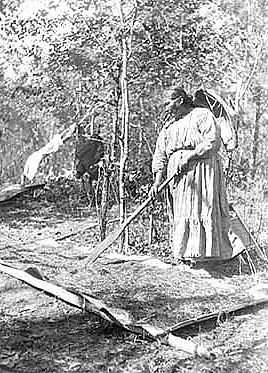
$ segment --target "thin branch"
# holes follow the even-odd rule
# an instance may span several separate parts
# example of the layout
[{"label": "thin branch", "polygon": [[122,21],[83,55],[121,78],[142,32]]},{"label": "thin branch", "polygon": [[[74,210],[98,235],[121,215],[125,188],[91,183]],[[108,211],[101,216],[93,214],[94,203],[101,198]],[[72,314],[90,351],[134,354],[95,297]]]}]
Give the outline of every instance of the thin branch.
[{"label": "thin branch", "polygon": [[131,57],[132,51],[132,42],[134,29],[134,25],[137,17],[138,3],[138,1],[136,0],[135,3],[133,10],[133,15],[131,19],[130,30],[130,34],[128,43],[129,47],[129,49],[127,58],[129,59]]},{"label": "thin branch", "polygon": [[239,98],[239,100],[241,100],[246,92],[248,88],[256,70],[259,60],[262,50],[263,44],[263,40],[262,40],[259,46],[252,71],[248,79],[244,89],[240,95]]},{"label": "thin branch", "polygon": [[146,137],[144,133],[143,134],[143,138],[148,148],[150,155],[153,156],[154,152],[149,142],[148,142]]}]

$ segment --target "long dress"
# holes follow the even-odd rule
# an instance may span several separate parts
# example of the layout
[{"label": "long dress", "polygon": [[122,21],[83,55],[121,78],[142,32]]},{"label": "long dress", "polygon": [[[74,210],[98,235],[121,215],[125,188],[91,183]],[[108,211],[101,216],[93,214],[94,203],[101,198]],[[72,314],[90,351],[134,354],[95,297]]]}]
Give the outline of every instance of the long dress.
[{"label": "long dress", "polygon": [[229,210],[224,179],[219,151],[221,144],[220,130],[213,115],[207,108],[195,108],[182,119],[168,123],[161,131],[157,140],[152,166],[153,172],[166,171],[168,177],[177,172],[179,159],[184,152],[195,150],[196,156],[189,162],[185,171],[177,174],[169,186],[168,199],[173,226],[173,253],[175,258],[193,259],[197,261],[209,260],[228,259],[232,256],[232,246],[228,234],[230,226],[229,217]]}]

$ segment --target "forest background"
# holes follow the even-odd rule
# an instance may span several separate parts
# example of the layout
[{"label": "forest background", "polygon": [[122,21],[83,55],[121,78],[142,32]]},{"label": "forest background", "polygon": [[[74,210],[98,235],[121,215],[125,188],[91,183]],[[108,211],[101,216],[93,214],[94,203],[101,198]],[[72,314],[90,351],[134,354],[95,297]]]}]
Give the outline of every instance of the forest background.
[{"label": "forest background", "polygon": [[[97,133],[102,136],[112,169],[121,204],[121,217],[126,213],[125,184],[131,175],[135,182],[136,191],[146,189],[151,179],[151,161],[157,136],[163,124],[163,107],[166,91],[172,84],[182,85],[191,93],[202,86],[213,89],[232,105],[237,114],[235,120],[238,127],[239,146],[228,163],[230,184],[235,192],[253,206],[267,198],[268,183],[267,112],[268,77],[267,56],[268,5],[262,0],[247,1],[237,0],[183,0],[179,1],[145,0],[74,1],[70,0],[10,1],[2,0],[0,4],[1,31],[0,36],[0,128],[3,134],[0,145],[0,185],[19,181],[27,157],[45,144],[56,134],[68,128],[86,115],[83,127],[89,135]],[[64,146],[61,151],[42,164],[38,177],[57,176],[64,169],[73,168],[76,137],[74,135]]]},{"label": "forest background", "polygon": [[[268,70],[267,64],[268,46],[268,3],[264,0],[52,0],[0,0],[0,187],[11,186],[18,183],[28,156],[46,144],[56,134],[61,133],[86,118],[81,125],[88,135],[99,134],[104,140],[105,148],[98,221],[95,208],[82,192],[80,180],[60,176],[73,169],[77,139],[77,132],[59,150],[42,161],[35,182],[48,180],[44,189],[36,194],[36,199],[23,197],[0,206],[1,232],[1,260],[23,269],[36,269],[53,283],[94,296],[110,305],[130,312],[136,320],[167,328],[181,321],[231,308],[254,299],[248,292],[254,284],[264,285],[267,292],[267,260],[258,254],[262,248],[267,254],[268,232],[268,128],[267,124]],[[249,248],[236,260],[211,270],[183,269],[170,263],[169,226],[164,203],[151,203],[149,211],[154,213],[154,230],[147,210],[131,226],[121,243],[129,242],[127,254],[144,254],[159,258],[166,269],[150,267],[138,262],[113,262],[107,254],[92,266],[86,265],[90,251],[103,236],[118,224],[118,205],[121,220],[147,196],[152,181],[151,162],[157,136],[163,125],[164,103],[168,87],[182,84],[191,95],[202,86],[214,90],[235,110],[234,122],[238,129],[238,147],[229,158],[223,150],[224,168],[227,178],[229,202],[236,201],[235,206],[259,244]],[[186,355],[158,342],[152,343],[114,327],[94,316],[81,314],[56,299],[52,299],[1,273],[0,342],[0,371],[33,372],[171,372],[268,373],[267,348],[267,309],[228,319],[211,330],[200,330],[190,340],[217,351],[215,359],[209,361]]]}]

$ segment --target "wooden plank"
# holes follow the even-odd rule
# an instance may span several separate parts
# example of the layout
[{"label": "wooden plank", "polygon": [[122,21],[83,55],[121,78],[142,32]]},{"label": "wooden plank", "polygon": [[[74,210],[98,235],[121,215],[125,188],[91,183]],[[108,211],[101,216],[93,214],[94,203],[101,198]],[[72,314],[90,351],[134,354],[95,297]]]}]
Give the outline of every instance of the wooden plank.
[{"label": "wooden plank", "polygon": [[131,314],[127,311],[117,308],[109,307],[103,302],[92,296],[77,291],[73,289],[70,290],[54,284],[48,281],[44,280],[42,275],[37,269],[33,268],[24,271],[16,268],[1,260],[0,261],[0,271],[24,282],[36,289],[44,292],[48,295],[55,297],[70,305],[82,310],[99,315],[100,317],[109,322],[117,325],[132,333],[138,334],[154,340],[158,340],[162,343],[166,343],[175,348],[200,357],[210,358],[211,353],[205,346],[200,346],[193,342],[174,335],[168,331],[166,333],[163,329],[155,327],[149,324],[144,324],[136,323]]},{"label": "wooden plank", "polygon": [[45,184],[46,183],[41,183],[37,184],[32,184],[24,186],[20,184],[16,184],[10,185],[1,189],[0,190],[0,203],[8,201],[17,196],[26,192],[40,188],[43,188]]}]

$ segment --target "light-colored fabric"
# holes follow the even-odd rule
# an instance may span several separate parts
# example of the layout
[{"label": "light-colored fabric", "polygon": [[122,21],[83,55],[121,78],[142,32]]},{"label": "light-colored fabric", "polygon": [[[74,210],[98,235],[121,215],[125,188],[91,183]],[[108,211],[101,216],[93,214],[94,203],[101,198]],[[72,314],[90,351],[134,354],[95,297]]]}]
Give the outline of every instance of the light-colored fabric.
[{"label": "light-colored fabric", "polygon": [[225,117],[221,117],[216,119],[217,123],[220,128],[221,138],[225,148],[228,151],[234,151],[237,146],[237,135],[235,130],[231,122],[231,119],[223,118]]},{"label": "light-colored fabric", "polygon": [[171,176],[178,168],[178,160],[184,152],[191,152],[194,148],[196,156],[188,163],[187,170],[176,176],[170,184],[168,192],[168,199],[173,226],[173,249],[175,258],[194,258],[199,261],[207,258],[226,259],[232,257],[232,247],[228,236],[229,226],[229,210],[220,157],[218,153],[221,144],[220,129],[215,120],[213,115],[208,109],[196,108],[182,119],[169,124],[162,129],[158,138],[152,166],[154,173],[167,169],[167,177]]},{"label": "light-colored fabric", "polygon": [[44,156],[45,155],[46,155],[57,152],[59,149],[63,144],[62,138],[60,134],[57,134],[42,148],[40,150]]},{"label": "light-colored fabric", "polygon": [[43,156],[42,152],[38,151],[32,153],[27,159],[24,167],[23,174],[28,180],[32,181],[34,178],[36,174],[40,163],[43,157]]},{"label": "light-colored fabric", "polygon": [[23,174],[28,180],[32,181],[34,178],[37,172],[40,163],[43,157],[46,155],[57,152],[60,147],[63,143],[61,136],[61,135],[57,134],[43,147],[39,150],[31,154],[28,158],[25,164]]}]

